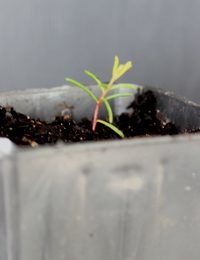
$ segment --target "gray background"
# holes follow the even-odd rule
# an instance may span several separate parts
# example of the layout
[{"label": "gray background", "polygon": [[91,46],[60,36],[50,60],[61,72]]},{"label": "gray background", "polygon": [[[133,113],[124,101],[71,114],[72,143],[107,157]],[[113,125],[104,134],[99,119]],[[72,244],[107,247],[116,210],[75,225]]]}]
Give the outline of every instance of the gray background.
[{"label": "gray background", "polygon": [[152,85],[175,91],[179,95],[185,96],[195,101],[200,102],[200,38],[199,34],[200,12],[200,0],[150,0],[55,0],[0,0],[0,90],[15,89],[22,89],[36,87],[48,87],[65,84],[64,77],[68,76],[88,82],[82,71],[87,68],[99,73],[103,80],[108,80],[111,70],[114,55],[118,54],[123,61],[133,60],[135,64],[134,70],[127,75],[124,80],[143,84]]}]

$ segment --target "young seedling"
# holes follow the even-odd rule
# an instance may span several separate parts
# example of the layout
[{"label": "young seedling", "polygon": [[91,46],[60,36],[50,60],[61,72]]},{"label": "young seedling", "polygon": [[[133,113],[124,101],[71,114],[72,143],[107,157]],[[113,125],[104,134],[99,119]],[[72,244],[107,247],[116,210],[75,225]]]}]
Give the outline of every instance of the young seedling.
[{"label": "young seedling", "polygon": [[[85,92],[95,101],[96,105],[93,117],[92,126],[92,130],[95,131],[97,123],[100,123],[110,128],[122,138],[124,138],[124,136],[123,132],[113,125],[113,114],[112,109],[109,103],[110,100],[115,99],[121,97],[125,97],[133,95],[130,93],[125,92],[119,93],[112,93],[114,90],[119,89],[134,89],[134,91],[137,87],[136,85],[132,84],[121,83],[121,84],[114,85],[118,79],[122,77],[126,72],[132,68],[132,62],[130,61],[124,64],[119,64],[119,60],[118,56],[115,56],[114,62],[111,79],[110,80],[107,84],[103,83],[96,75],[91,72],[87,70],[84,71],[86,75],[93,79],[101,90],[101,94],[99,98],[97,98],[95,94],[85,86],[81,83],[73,79],[69,78],[65,78],[65,80],[76,86],[80,88]],[[103,102],[105,106],[108,114],[108,121],[100,120],[98,117],[100,108],[102,104]]]}]

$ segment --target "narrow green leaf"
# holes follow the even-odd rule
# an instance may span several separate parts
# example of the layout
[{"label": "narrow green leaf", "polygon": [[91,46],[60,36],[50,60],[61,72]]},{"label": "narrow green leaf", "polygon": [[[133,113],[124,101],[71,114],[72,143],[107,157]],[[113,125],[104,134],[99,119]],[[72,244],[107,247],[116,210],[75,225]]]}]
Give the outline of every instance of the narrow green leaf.
[{"label": "narrow green leaf", "polygon": [[106,89],[108,88],[108,84],[106,83],[102,83],[103,88]]},{"label": "narrow green leaf", "polygon": [[136,90],[138,89],[138,86],[134,84],[125,83],[122,83],[112,86],[111,90],[124,88]]},{"label": "narrow green leaf", "polygon": [[98,101],[97,97],[92,93],[93,92],[89,90],[89,89],[79,82],[70,78],[65,78],[66,81],[80,88],[86,93],[97,103]]},{"label": "narrow green leaf", "polygon": [[111,107],[109,103],[105,98],[103,101],[103,103],[104,103],[108,113],[108,119],[109,123],[111,123],[112,125],[113,121],[113,113]]},{"label": "narrow green leaf", "polygon": [[124,138],[125,137],[123,132],[113,125],[103,120],[98,119],[97,122],[98,122],[108,127],[112,130],[122,138]]},{"label": "narrow green leaf", "polygon": [[109,96],[105,98],[106,101],[120,97],[124,97],[131,96],[133,95],[130,93],[116,93],[118,94],[114,94]]},{"label": "narrow green leaf", "polygon": [[86,75],[87,75],[95,81],[102,91],[105,87],[105,86],[97,76],[91,72],[87,70],[84,71]]},{"label": "narrow green leaf", "polygon": [[114,75],[115,74],[117,69],[118,69],[119,63],[119,57],[117,56],[116,57],[115,55],[113,68],[112,73],[113,77]]},{"label": "narrow green leaf", "polygon": [[114,72],[112,76],[112,82],[115,82],[116,81],[123,76],[126,72],[132,68],[132,63],[133,62],[129,61],[128,62],[124,64],[120,64],[116,70]]}]

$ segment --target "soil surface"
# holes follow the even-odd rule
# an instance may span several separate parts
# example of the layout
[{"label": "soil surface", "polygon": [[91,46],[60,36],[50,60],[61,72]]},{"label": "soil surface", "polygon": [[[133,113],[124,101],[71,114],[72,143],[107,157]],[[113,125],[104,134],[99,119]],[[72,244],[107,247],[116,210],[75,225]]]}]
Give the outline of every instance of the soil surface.
[{"label": "soil surface", "polygon": [[[47,122],[33,119],[26,115],[17,112],[12,108],[4,107],[0,107],[0,136],[8,138],[18,145],[29,145],[33,147],[43,144],[51,144],[61,140],[68,143],[75,142],[81,142],[94,140],[119,139],[120,137],[107,127],[101,124],[97,124],[96,132],[91,131],[91,122],[87,119],[82,119],[79,123],[72,118],[66,116],[62,117],[56,117],[53,122]],[[166,135],[174,135],[179,133],[175,125],[171,123],[158,112],[156,108],[156,99],[152,91],[145,91],[147,92],[137,94],[133,102],[129,105],[128,109],[129,113],[124,113],[115,118],[114,124],[123,131],[127,139],[128,138],[139,136]]]}]

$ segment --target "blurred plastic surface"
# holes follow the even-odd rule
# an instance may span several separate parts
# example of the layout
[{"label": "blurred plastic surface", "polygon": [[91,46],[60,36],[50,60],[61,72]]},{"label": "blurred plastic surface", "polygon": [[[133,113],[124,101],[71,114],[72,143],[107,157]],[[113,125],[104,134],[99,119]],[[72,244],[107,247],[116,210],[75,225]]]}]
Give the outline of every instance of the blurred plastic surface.
[{"label": "blurred plastic surface", "polygon": [[79,260],[107,260],[114,259],[118,260],[131,259],[147,260],[174,259],[179,260],[198,259],[200,252],[199,244],[200,240],[200,219],[199,202],[200,182],[199,161],[198,157],[200,141],[199,136],[187,136],[181,137],[147,138],[127,141],[80,144],[71,146],[59,146],[26,151],[20,151],[15,155],[15,159],[7,159],[4,163],[4,170],[1,177],[4,181],[7,216],[11,216],[6,221],[6,230],[9,255],[9,260],[62,260],[66,259]]}]

